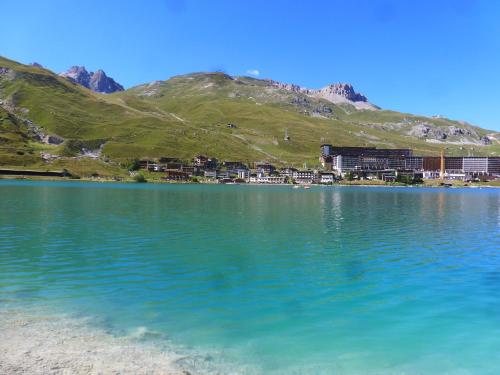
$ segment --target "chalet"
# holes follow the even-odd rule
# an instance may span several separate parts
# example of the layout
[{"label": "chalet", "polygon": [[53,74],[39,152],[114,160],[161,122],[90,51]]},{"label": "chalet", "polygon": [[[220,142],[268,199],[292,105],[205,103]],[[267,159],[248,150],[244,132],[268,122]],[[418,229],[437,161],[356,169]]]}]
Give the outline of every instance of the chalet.
[{"label": "chalet", "polygon": [[162,157],[159,159],[159,163],[164,164],[179,162],[181,161],[178,158],[174,157]]},{"label": "chalet", "polygon": [[180,169],[181,171],[186,173],[190,176],[196,175],[197,169],[198,167],[187,165],[182,165],[181,169]]},{"label": "chalet", "polygon": [[206,164],[209,158],[203,155],[197,155],[194,159],[193,161],[195,166],[204,167]]},{"label": "chalet", "polygon": [[140,169],[149,170],[149,165],[151,165],[155,164],[155,162],[151,160],[141,160],[140,159],[139,164]]},{"label": "chalet", "polygon": [[183,163],[180,161],[171,161],[163,164],[166,170],[167,169],[172,170],[176,169],[177,170],[181,170],[183,166]]},{"label": "chalet", "polygon": [[217,169],[218,165],[218,160],[215,158],[210,158],[206,156],[202,155],[198,155],[193,159],[193,163],[195,167],[199,167],[203,169],[209,169],[207,170],[213,169]]}]

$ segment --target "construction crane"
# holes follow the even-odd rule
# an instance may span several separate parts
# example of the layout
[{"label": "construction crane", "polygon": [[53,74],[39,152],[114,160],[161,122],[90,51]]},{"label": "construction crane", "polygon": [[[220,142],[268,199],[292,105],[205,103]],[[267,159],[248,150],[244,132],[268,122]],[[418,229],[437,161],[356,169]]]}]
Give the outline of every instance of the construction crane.
[{"label": "construction crane", "polygon": [[445,150],[446,149],[442,148],[440,156],[440,179],[443,180],[444,180],[445,174]]}]

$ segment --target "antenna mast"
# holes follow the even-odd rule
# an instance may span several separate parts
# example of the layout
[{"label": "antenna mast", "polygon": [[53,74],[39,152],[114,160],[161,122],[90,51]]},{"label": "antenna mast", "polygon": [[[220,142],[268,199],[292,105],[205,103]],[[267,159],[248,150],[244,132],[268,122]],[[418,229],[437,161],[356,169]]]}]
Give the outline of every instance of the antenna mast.
[{"label": "antenna mast", "polygon": [[286,141],[290,141],[290,138],[288,134],[288,128],[285,128],[285,132],[284,139]]}]

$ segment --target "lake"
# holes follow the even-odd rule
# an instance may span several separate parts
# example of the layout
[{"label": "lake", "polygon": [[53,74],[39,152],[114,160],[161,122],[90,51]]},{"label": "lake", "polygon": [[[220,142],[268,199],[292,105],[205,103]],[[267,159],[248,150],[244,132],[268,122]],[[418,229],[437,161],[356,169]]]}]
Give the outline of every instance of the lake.
[{"label": "lake", "polygon": [[120,337],[141,331],[141,339],[187,355],[178,365],[194,373],[299,374],[500,374],[500,189],[387,188],[383,187],[314,187],[309,190],[281,186],[114,184],[71,182],[37,182],[0,180],[0,304],[3,308],[48,309],[56,313],[90,317],[89,323]]}]

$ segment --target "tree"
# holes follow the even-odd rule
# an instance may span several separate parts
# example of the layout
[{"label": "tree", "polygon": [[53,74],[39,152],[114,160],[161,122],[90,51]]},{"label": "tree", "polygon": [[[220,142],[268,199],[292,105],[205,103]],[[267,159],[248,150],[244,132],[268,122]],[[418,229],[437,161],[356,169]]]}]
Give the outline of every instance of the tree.
[{"label": "tree", "polygon": [[409,185],[410,185],[422,182],[420,181],[422,180],[414,177],[414,176],[406,174],[398,174],[395,181]]},{"label": "tree", "polygon": [[135,182],[140,183],[146,183],[147,181],[144,175],[140,174],[136,174],[134,177]]},{"label": "tree", "polygon": [[127,169],[129,171],[136,171],[140,169],[140,161],[137,159],[131,159],[133,160],[129,160],[123,164],[123,167]]},{"label": "tree", "polygon": [[346,172],[344,176],[346,180],[347,179],[349,181],[353,181],[354,179],[354,173],[353,175],[352,171],[347,171],[349,172]]}]

